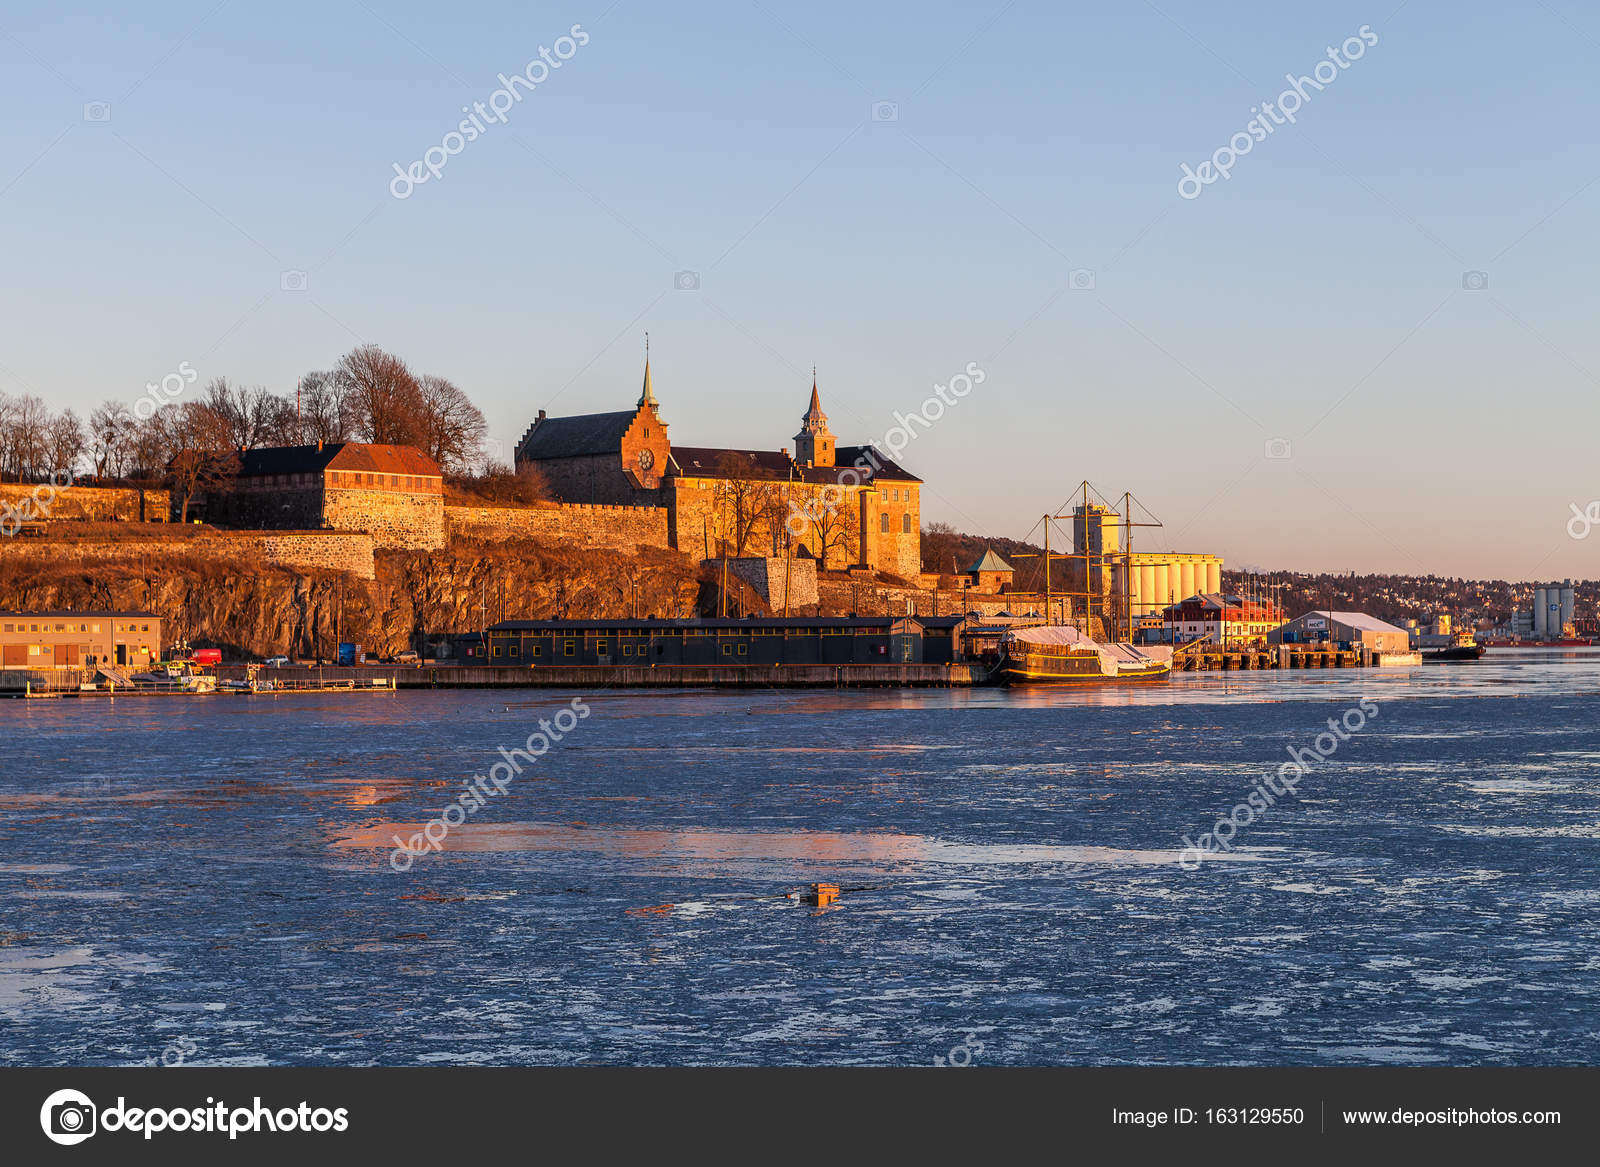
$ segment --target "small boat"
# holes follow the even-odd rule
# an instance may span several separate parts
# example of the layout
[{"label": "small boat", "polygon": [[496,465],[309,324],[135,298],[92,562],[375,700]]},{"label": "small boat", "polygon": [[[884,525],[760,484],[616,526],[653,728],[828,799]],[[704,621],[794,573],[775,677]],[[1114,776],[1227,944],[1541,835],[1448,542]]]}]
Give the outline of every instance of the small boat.
[{"label": "small boat", "polygon": [[134,674],[131,678],[135,692],[213,693],[217,691],[218,685],[216,675],[197,670],[185,662],[160,662],[144,673]]},{"label": "small boat", "polygon": [[1449,646],[1433,649],[1424,649],[1422,654],[1424,662],[1457,662],[1478,660],[1484,655],[1485,647],[1470,641],[1466,641]]},{"label": "small boat", "polygon": [[1000,639],[999,677],[1007,683],[1091,684],[1144,683],[1168,680],[1171,670],[1172,650],[1170,646],[1137,646],[1125,643],[1106,644],[1096,641],[1075,627],[1047,625],[1010,629]]}]

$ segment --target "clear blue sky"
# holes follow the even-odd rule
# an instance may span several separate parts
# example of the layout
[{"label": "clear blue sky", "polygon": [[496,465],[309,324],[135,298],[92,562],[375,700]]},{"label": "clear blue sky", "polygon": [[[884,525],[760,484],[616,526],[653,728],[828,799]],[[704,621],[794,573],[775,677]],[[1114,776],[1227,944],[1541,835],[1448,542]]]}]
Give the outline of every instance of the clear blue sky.
[{"label": "clear blue sky", "polygon": [[[1600,537],[1568,538],[1569,504],[1600,498],[1594,271],[1600,164],[1593,147],[1600,13],[1580,3],[1222,4],[893,3],[565,4],[197,3],[8,6],[0,17],[0,234],[9,278],[0,283],[0,388],[87,410],[110,395],[130,400],[179,365],[281,390],[361,341],[380,344],[466,388],[508,445],[538,410],[589,412],[632,405],[648,328],[657,393],[676,442],[777,448],[790,442],[805,407],[813,361],[840,441],[875,438],[971,361],[988,377],[902,456],[927,482],[925,518],[1017,537],[1086,476],[1109,494],[1131,489],[1167,525],[1144,544],[1223,554],[1231,565],[1506,576],[1593,576]],[[1180,162],[1198,167],[1284,88],[1367,24],[1379,41],[1196,199],[1179,198]],[[393,163],[410,164],[575,23],[590,40],[403,202],[390,196]],[[675,289],[678,270],[699,272],[699,290]],[[1488,272],[1487,288],[1462,288],[1467,270]],[[305,290],[285,289],[284,271],[306,271]],[[876,102],[896,103],[896,120],[873,120]]]}]

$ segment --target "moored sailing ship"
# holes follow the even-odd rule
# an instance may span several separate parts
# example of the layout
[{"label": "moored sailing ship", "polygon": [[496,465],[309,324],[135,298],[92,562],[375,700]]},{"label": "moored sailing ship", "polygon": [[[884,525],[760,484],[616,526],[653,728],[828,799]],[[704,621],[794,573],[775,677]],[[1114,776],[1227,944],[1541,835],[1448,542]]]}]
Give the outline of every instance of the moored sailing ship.
[{"label": "moored sailing ship", "polygon": [[1007,683],[1095,684],[1156,682],[1165,680],[1170,676],[1173,649],[1169,646],[1137,646],[1125,643],[1103,644],[1073,627],[1049,625],[1011,629],[1001,637],[999,675]]}]

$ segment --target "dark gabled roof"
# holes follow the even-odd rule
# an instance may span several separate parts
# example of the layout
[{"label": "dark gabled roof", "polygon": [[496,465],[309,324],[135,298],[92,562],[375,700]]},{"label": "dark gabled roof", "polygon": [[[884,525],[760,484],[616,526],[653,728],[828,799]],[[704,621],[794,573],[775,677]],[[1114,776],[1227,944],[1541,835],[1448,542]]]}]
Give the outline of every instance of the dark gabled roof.
[{"label": "dark gabled roof", "polygon": [[305,445],[281,447],[263,447],[250,450],[238,455],[236,473],[242,477],[255,477],[267,475],[319,472],[325,470],[341,447],[340,443],[320,447],[316,445]]},{"label": "dark gabled roof", "polygon": [[794,464],[785,452],[714,448],[672,446],[671,459],[680,476],[723,478],[734,476],[725,467],[732,463],[737,463],[746,468],[745,474],[754,478],[788,479]]},{"label": "dark gabled roof", "polygon": [[[836,462],[842,467],[859,465],[867,469],[867,478],[875,477],[887,480],[922,482],[920,478],[906,470],[871,443],[861,446],[836,446]],[[875,457],[877,470],[873,472],[874,462]],[[872,457],[868,457],[868,451],[872,451]]]},{"label": "dark gabled roof", "polygon": [[[838,463],[833,466],[802,466],[792,460],[786,452],[674,446],[670,454],[676,471],[680,476],[721,478],[730,476],[725,467],[728,459],[736,459],[748,466],[751,477],[789,479],[791,473],[796,481],[815,484],[831,484],[843,481],[848,485],[870,483],[876,480],[916,482],[922,481],[870,446],[837,447]],[[876,462],[866,456],[869,449],[873,452]]]},{"label": "dark gabled roof", "polygon": [[870,628],[888,626],[905,619],[915,619],[899,615],[884,616],[826,617],[774,617],[675,619],[512,620],[489,625],[488,631],[548,632],[617,631],[637,629],[642,633],[698,628],[734,630],[754,628],[792,628],[805,630],[832,627]]},{"label": "dark gabled roof", "polygon": [[622,440],[637,415],[637,410],[593,414],[542,418],[526,435],[518,451],[520,458],[535,460],[610,454],[620,456]]},{"label": "dark gabled roof", "polygon": [[329,443],[321,446],[313,445],[255,448],[237,456],[237,475],[244,477],[322,472],[328,469],[369,471],[422,476],[441,476],[441,469],[430,457],[415,447],[359,443]]}]

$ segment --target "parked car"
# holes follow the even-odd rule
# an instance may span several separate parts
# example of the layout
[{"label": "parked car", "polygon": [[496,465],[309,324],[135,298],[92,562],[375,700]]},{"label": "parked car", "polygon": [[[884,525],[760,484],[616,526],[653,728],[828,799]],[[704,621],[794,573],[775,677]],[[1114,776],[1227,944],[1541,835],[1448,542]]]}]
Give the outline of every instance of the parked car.
[{"label": "parked car", "polygon": [[289,665],[289,658],[281,655],[268,658],[264,662],[266,666],[275,668]]},{"label": "parked car", "polygon": [[402,664],[415,664],[420,663],[420,658],[418,652],[408,650],[398,653],[393,659],[393,663]]}]

